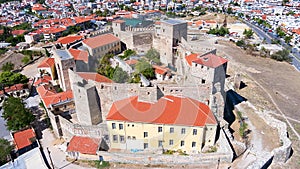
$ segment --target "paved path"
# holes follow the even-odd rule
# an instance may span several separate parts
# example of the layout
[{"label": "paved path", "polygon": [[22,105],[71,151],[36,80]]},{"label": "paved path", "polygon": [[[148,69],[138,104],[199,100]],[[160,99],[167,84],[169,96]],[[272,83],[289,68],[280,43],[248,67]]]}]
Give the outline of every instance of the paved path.
[{"label": "paved path", "polygon": [[48,162],[50,165],[51,167],[51,164],[48,151],[47,152],[47,148],[49,149],[53,163],[55,169],[85,169],[85,167],[82,167],[78,165],[72,163],[68,161],[66,161],[66,154],[56,146],[53,145],[53,143],[56,139],[50,129],[44,129],[46,130],[42,131],[43,135],[43,138],[40,140],[46,157]]}]

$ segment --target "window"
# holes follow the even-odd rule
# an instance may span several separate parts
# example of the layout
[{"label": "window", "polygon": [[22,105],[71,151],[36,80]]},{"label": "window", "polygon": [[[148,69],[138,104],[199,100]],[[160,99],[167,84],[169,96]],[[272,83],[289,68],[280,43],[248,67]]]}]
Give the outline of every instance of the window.
[{"label": "window", "polygon": [[118,136],[117,135],[113,135],[113,142],[118,142]]},{"label": "window", "polygon": [[148,147],[148,143],[144,143],[144,149],[147,149]]},{"label": "window", "polygon": [[148,137],[148,132],[144,132],[144,138]]},{"label": "window", "polygon": [[186,133],[186,129],[184,128],[181,129],[181,134],[185,134]]},{"label": "window", "polygon": [[116,124],[114,123],[112,123],[112,129],[116,129]]},{"label": "window", "polygon": [[197,129],[193,129],[193,135],[197,135]]},{"label": "window", "polygon": [[125,137],[121,135],[120,136],[120,142],[123,143],[125,142]]},{"label": "window", "polygon": [[183,146],[184,146],[184,141],[181,141],[180,145]]},{"label": "window", "polygon": [[172,126],[170,129],[170,133],[174,133],[174,128]]},{"label": "window", "polygon": [[162,127],[158,127],[158,132],[162,132]]},{"label": "window", "polygon": [[130,140],[131,138],[131,136],[129,136],[126,138]]},{"label": "window", "polygon": [[136,140],[136,137],[134,136],[132,136],[132,140]]},{"label": "window", "polygon": [[163,144],[161,143],[163,143],[162,140],[159,140],[158,143],[158,147],[162,147]]},{"label": "window", "polygon": [[196,142],[192,142],[192,147],[196,147]]},{"label": "window", "polygon": [[123,124],[119,124],[119,130],[123,130]]},{"label": "window", "polygon": [[173,140],[169,140],[169,145],[173,145]]}]

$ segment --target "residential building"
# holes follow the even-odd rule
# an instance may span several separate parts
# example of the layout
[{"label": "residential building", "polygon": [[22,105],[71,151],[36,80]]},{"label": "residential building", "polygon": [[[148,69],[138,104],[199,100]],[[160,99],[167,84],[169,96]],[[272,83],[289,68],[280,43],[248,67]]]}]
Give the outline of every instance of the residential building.
[{"label": "residential building", "polygon": [[95,36],[97,37],[88,38],[82,41],[83,46],[86,47],[88,52],[91,57],[89,59],[89,64],[90,70],[95,70],[99,61],[100,58],[106,54],[110,53],[115,54],[120,53],[121,51],[121,44],[120,39],[115,36],[112,34],[102,34],[104,35]]},{"label": "residential building", "polygon": [[47,58],[45,59],[37,66],[38,70],[39,73],[40,71],[40,75],[48,74],[51,78],[51,80],[53,80],[57,78],[56,70],[55,65],[55,59],[53,58]]},{"label": "residential building", "polygon": [[148,151],[171,150],[181,150],[187,153],[199,153],[204,146],[212,146],[215,144],[215,140],[217,127],[217,122],[209,107],[203,103],[190,98],[167,95],[161,98],[155,103],[151,103],[138,101],[138,97],[134,96],[129,98],[114,102],[107,116],[107,123],[110,141],[110,148],[116,150],[125,150],[129,151],[134,149]]},{"label": "residential building", "polygon": [[[13,86],[5,87],[4,90],[0,90],[0,108],[1,108],[5,100],[5,98],[9,96],[21,98],[25,98],[29,95],[30,91],[28,85],[29,84],[14,84]],[[5,94],[4,92],[5,90]]]},{"label": "residential building", "polygon": [[28,128],[30,129],[27,129],[15,132],[12,133],[12,138],[13,136],[15,147],[16,145],[16,150],[18,155],[21,155],[39,146],[37,140],[36,141],[36,136],[34,130],[32,128]]},{"label": "residential building", "polygon": [[59,38],[56,42],[60,44],[64,47],[68,49],[70,46],[82,40],[83,38],[83,36],[79,35],[70,35],[68,36]]},{"label": "residential building", "polygon": [[98,154],[97,156],[98,151],[104,151],[108,150],[108,148],[107,144],[103,140],[99,138],[95,138],[78,136],[73,136],[69,143],[66,151],[68,156],[75,159],[93,159],[98,160],[99,158]]}]

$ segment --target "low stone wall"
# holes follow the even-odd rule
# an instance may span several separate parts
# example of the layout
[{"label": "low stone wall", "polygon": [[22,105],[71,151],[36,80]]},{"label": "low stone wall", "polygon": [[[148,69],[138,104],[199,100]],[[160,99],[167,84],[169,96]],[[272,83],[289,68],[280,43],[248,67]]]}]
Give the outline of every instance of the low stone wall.
[{"label": "low stone wall", "polygon": [[290,157],[292,143],[290,139],[288,138],[287,133],[287,128],[286,123],[276,119],[270,115],[267,111],[258,111],[251,103],[247,102],[240,103],[242,104],[246,104],[254,110],[257,115],[259,115],[260,118],[264,120],[266,124],[277,129],[279,137],[281,142],[281,146],[272,150],[271,153],[262,156],[260,157],[264,157],[259,159],[247,167],[250,169],[255,168],[262,168],[262,167],[270,165],[272,162],[277,163],[283,163],[287,161]]},{"label": "low stone wall", "polygon": [[139,164],[150,164],[154,165],[156,164],[173,165],[184,164],[189,165],[187,164],[200,165],[205,163],[208,164],[215,164],[219,161],[221,163],[230,163],[231,161],[230,156],[227,155],[229,154],[221,153],[211,153],[207,154],[189,155],[186,156],[182,155],[176,155],[154,154],[150,154],[126,153],[128,154],[122,153],[100,152],[99,155],[103,156],[104,160],[106,161],[118,163]]}]

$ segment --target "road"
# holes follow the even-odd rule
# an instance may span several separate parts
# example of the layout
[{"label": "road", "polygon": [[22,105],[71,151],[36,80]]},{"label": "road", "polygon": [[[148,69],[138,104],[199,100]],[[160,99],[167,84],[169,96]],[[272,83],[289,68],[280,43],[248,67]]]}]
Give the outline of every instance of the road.
[{"label": "road", "polygon": [[[252,24],[252,23],[245,21],[246,24],[258,35],[261,39],[265,39],[265,41],[269,44],[271,44],[272,40],[275,38],[274,35],[269,35],[269,34],[265,32],[260,28],[255,25]],[[296,54],[290,53],[289,57],[290,56],[292,59],[292,65],[296,67],[295,68],[299,71],[300,71],[300,55],[299,51],[296,50],[294,53]],[[279,41],[281,41],[281,45],[284,47],[288,47],[288,45],[284,42],[281,40]]]}]

